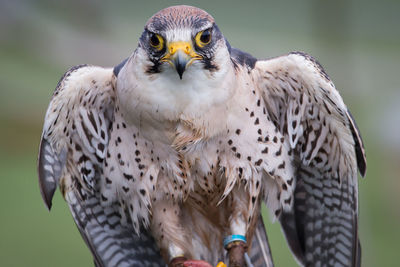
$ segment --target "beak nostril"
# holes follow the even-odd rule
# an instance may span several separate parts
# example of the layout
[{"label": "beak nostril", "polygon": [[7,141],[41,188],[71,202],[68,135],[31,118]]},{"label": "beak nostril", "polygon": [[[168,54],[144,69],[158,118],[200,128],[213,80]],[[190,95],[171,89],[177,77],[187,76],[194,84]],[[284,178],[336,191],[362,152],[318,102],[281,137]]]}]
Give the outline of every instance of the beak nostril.
[{"label": "beak nostril", "polygon": [[193,51],[193,47],[191,43],[182,41],[175,41],[177,42],[172,42],[168,44],[168,49],[167,47],[168,54],[163,57],[163,61],[169,63],[174,66],[181,80],[183,78],[183,74],[185,71],[187,66],[191,65],[193,61],[199,59],[199,56]]}]

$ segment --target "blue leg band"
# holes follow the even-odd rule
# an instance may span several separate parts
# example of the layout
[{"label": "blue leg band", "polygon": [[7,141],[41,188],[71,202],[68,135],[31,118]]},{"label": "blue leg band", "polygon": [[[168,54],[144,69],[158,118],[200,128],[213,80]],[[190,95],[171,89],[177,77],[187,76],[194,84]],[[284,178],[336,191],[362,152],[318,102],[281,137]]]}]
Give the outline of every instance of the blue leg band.
[{"label": "blue leg band", "polygon": [[225,249],[228,245],[229,244],[236,241],[241,241],[245,243],[247,243],[246,238],[245,236],[241,235],[232,235],[225,237],[223,241],[223,245]]}]

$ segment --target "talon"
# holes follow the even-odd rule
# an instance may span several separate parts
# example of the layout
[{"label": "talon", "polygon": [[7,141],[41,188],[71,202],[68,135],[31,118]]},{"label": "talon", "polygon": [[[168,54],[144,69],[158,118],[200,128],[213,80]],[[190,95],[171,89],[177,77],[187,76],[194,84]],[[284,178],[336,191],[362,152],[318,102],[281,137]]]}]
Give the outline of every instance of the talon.
[{"label": "talon", "polygon": [[171,260],[169,264],[169,267],[184,267],[184,263],[187,259],[185,257],[181,256],[182,257],[176,257]]}]

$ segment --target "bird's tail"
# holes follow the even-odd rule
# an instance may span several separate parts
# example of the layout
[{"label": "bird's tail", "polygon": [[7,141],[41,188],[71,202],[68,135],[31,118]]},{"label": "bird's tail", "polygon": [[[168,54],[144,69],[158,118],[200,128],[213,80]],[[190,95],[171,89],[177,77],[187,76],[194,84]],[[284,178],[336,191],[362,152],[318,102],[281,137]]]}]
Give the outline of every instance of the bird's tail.
[{"label": "bird's tail", "polygon": [[249,252],[249,256],[253,265],[255,266],[268,267],[272,267],[274,266],[267,236],[265,228],[262,217],[260,215],[259,217],[252,242],[251,249]]}]

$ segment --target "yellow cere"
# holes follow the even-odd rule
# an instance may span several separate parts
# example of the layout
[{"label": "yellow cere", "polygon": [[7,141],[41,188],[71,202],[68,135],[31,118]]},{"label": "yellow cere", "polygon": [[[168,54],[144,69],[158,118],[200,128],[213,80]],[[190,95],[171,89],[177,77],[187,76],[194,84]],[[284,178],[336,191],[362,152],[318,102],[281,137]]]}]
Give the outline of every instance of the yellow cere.
[{"label": "yellow cere", "polygon": [[168,53],[169,51],[170,55],[174,55],[178,50],[182,50],[185,54],[190,55],[190,54],[192,50],[191,44],[188,42],[179,41],[177,42],[173,42],[168,45]]},{"label": "yellow cere", "polygon": [[221,262],[219,262],[216,267],[227,267],[227,265],[225,263]]},{"label": "yellow cere", "polygon": [[181,51],[190,58],[189,65],[195,60],[201,59],[202,57],[194,51],[191,42],[177,41],[177,42],[173,42],[169,43],[167,49],[167,53],[162,59],[162,61],[165,61],[170,62],[171,58],[179,51]]}]

